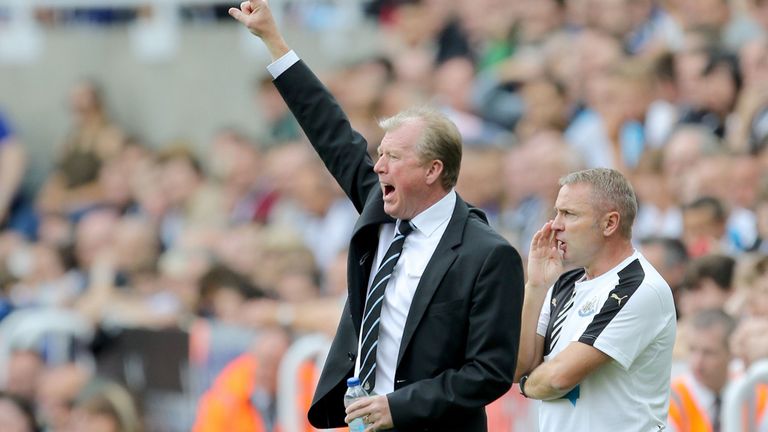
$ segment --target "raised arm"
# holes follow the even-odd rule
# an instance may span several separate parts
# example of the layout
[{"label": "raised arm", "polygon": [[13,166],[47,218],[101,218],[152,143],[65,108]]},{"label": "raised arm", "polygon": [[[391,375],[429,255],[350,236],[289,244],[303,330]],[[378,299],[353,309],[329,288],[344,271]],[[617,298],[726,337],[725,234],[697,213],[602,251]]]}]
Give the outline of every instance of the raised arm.
[{"label": "raised arm", "polygon": [[541,310],[549,289],[563,272],[563,264],[552,229],[552,221],[548,221],[540,230],[536,232],[531,242],[527,267],[528,279],[526,283],[521,322],[521,334],[517,365],[515,375],[515,381],[519,381],[521,376],[529,373],[543,361],[544,338],[536,333]]},{"label": "raised arm", "polygon": [[326,166],[355,206],[357,210],[361,212],[372,188],[378,185],[378,179],[373,170],[373,163],[368,152],[368,146],[364,138],[352,128],[347,117],[336,100],[311,71],[291,50],[278,29],[266,0],[251,0],[241,3],[240,8],[230,8],[229,13],[263,41],[274,61],[273,65],[280,65],[281,72],[276,74],[274,82],[281,95]]}]

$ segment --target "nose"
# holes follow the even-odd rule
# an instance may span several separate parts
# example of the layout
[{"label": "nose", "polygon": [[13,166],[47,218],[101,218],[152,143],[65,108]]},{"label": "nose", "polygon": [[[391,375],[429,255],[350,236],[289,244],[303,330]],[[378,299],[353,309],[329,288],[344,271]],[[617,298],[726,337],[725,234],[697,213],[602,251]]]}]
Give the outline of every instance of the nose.
[{"label": "nose", "polygon": [[551,225],[551,229],[556,232],[559,232],[564,230],[564,226],[562,218],[560,214],[558,213],[553,220],[552,224]]},{"label": "nose", "polygon": [[377,174],[381,174],[385,172],[386,170],[385,166],[386,166],[385,160],[385,156],[380,156],[376,161],[374,165],[374,170]]}]

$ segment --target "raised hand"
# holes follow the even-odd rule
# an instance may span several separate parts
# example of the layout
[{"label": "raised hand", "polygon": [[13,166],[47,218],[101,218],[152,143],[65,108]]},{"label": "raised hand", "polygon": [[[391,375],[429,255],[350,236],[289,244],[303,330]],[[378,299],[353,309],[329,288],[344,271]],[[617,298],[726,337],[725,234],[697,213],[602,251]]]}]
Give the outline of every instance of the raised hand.
[{"label": "raised hand", "polygon": [[527,269],[528,273],[528,285],[545,288],[549,288],[563,272],[563,262],[552,227],[552,221],[548,221],[541,229],[536,232],[532,239],[528,259]]},{"label": "raised hand", "polygon": [[290,50],[279,31],[269,6],[266,0],[247,0],[240,3],[240,9],[233,7],[228,10],[230,15],[244,25],[253,34],[262,39],[271,54],[273,59],[279,58]]}]

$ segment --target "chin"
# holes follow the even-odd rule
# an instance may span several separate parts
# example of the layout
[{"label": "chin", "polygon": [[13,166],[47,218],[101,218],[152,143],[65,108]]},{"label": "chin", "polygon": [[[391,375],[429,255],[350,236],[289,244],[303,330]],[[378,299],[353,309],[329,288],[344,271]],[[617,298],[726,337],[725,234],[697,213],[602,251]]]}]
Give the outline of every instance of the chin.
[{"label": "chin", "polygon": [[389,216],[393,218],[397,219],[399,218],[397,208],[393,208],[393,206],[390,206],[385,204],[384,207],[384,212]]}]

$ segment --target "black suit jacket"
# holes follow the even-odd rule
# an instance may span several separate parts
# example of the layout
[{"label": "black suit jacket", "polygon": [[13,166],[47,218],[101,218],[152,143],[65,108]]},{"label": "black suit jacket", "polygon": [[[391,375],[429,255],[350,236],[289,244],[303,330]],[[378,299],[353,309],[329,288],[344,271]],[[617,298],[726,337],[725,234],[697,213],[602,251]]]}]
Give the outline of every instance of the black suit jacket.
[{"label": "black suit jacket", "polygon": [[[483,213],[469,206],[459,197],[446,230],[420,279],[405,325],[395,373],[395,391],[387,396],[396,430],[487,431],[484,406],[505,393],[511,386],[516,363],[523,293],[523,274],[520,256],[515,249],[489,227]],[[350,244],[348,263],[348,298],[308,415],[310,421],[315,427],[326,428],[344,426],[343,395],[346,389],[346,378],[353,376],[366,289],[378,240],[379,226],[395,221],[384,212],[382,194],[364,138],[352,129],[347,118],[335,100],[304,63],[299,61],[274,80],[276,86],[324,162],[360,213]]]}]

